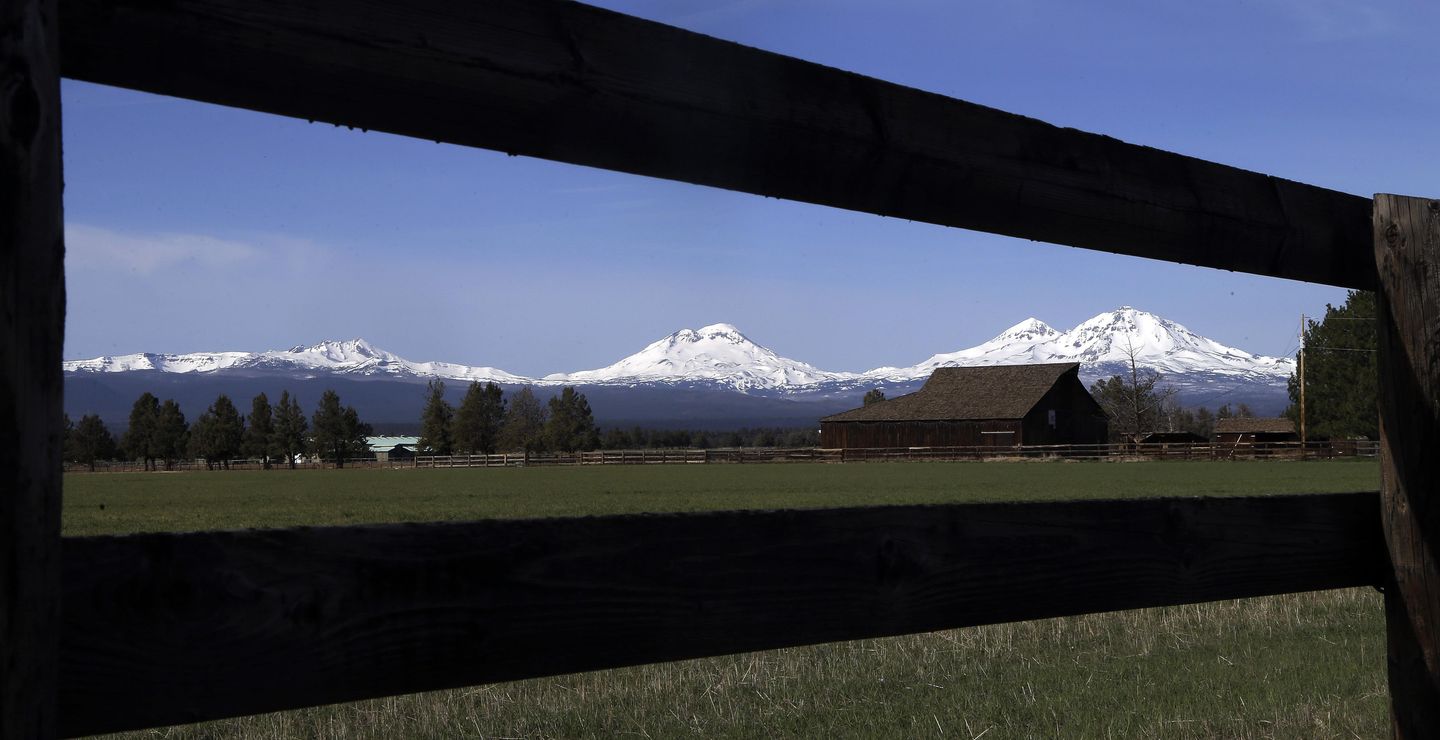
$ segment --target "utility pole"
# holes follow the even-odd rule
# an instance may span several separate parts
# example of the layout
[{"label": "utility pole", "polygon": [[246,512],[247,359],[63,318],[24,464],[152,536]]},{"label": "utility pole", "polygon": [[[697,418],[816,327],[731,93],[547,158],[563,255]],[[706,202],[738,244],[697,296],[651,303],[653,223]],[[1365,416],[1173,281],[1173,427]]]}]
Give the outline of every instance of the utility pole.
[{"label": "utility pole", "polygon": [[1305,374],[1304,370],[1306,317],[1303,313],[1301,317],[1298,361],[1299,401],[1299,432],[1302,445],[1302,459],[1303,457],[1303,446],[1307,440],[1306,432],[1305,383]]}]

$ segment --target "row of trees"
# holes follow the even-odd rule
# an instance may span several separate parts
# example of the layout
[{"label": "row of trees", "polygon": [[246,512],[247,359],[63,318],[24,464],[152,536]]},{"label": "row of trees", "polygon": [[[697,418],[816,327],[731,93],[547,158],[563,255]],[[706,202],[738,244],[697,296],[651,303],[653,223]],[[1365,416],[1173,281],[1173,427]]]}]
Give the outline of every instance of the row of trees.
[{"label": "row of trees", "polygon": [[1246,403],[1221,405],[1213,411],[1206,407],[1183,408],[1178,402],[1171,387],[1158,385],[1161,379],[1160,373],[1147,369],[1139,369],[1132,378],[1118,375],[1095,381],[1088,390],[1109,417],[1109,435],[1112,442],[1131,440],[1151,432],[1189,432],[1204,437],[1211,437],[1216,423],[1225,418],[1250,418],[1256,415]]},{"label": "row of trees", "polygon": [[501,388],[493,383],[472,382],[457,409],[445,399],[445,384],[434,380],[427,386],[426,401],[421,417],[420,450],[429,454],[493,454],[499,451],[568,452],[602,449],[760,447],[803,447],[818,444],[818,434],[814,429],[770,428],[718,431],[630,428],[598,429],[586,396],[572,387],[562,387],[561,392],[542,405],[529,386],[523,387],[507,400]]},{"label": "row of trees", "polygon": [[[174,399],[162,401],[146,391],[132,405],[128,428],[112,456],[142,461],[146,470],[172,469],[176,461],[188,458],[204,459],[210,469],[218,465],[228,469],[230,460],[242,457],[261,459],[267,469],[276,460],[284,460],[293,469],[297,457],[310,451],[342,467],[345,459],[370,454],[365,439],[372,431],[369,425],[361,422],[353,406],[342,406],[338,394],[326,389],[313,415],[307,419],[298,401],[285,390],[274,408],[263,392],[252,400],[250,416],[242,416],[228,396],[222,394],[190,425]],[[95,425],[105,429],[98,417],[84,416],[67,448],[77,450],[74,461],[88,463],[93,470],[95,459],[106,459],[103,448],[95,443]]]},{"label": "row of trees", "polygon": [[421,418],[420,449],[431,454],[492,454],[499,450],[511,450],[527,452],[593,450],[602,444],[587,398],[573,387],[566,387],[543,406],[528,385],[522,388],[507,402],[501,388],[493,383],[471,382],[457,410],[444,398],[445,383],[433,380],[427,387],[427,399]]}]

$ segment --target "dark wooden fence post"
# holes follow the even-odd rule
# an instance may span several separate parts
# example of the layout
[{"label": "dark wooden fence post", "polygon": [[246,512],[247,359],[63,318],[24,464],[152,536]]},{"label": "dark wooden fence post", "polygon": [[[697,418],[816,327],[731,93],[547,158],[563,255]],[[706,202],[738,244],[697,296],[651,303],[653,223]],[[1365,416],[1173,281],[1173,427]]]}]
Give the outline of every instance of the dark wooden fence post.
[{"label": "dark wooden fence post", "polygon": [[1375,196],[1373,224],[1375,257],[1379,274],[1378,314],[1380,393],[1379,397],[1382,474],[1381,506],[1384,531],[1394,579],[1387,592],[1388,667],[1394,735],[1399,738],[1440,737],[1440,571],[1436,548],[1440,543],[1440,401],[1440,201],[1381,194]]},{"label": "dark wooden fence post", "polygon": [[56,3],[52,0],[19,0],[0,4],[0,738],[52,737],[56,731],[56,701],[58,664],[61,461],[61,356],[64,323],[63,226],[61,190],[58,41],[56,31]]}]

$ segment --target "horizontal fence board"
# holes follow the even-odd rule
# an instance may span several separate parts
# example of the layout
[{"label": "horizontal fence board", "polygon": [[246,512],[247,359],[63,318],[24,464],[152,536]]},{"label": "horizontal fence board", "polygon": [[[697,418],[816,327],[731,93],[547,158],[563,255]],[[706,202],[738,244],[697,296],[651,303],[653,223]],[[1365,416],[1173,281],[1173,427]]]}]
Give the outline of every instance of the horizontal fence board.
[{"label": "horizontal fence board", "polygon": [[68,77],[319,121],[1073,246],[1360,289],[1374,289],[1369,199],[1126,143],[576,3],[553,0],[415,0],[401,4],[385,0],[60,0],[62,73]]},{"label": "horizontal fence board", "polygon": [[63,540],[64,580],[60,713],[64,734],[76,735],[178,723],[386,695],[645,663],[1007,621],[1379,583],[1385,562],[1375,493],[1292,496],[1024,503],[662,515],[69,538]]}]

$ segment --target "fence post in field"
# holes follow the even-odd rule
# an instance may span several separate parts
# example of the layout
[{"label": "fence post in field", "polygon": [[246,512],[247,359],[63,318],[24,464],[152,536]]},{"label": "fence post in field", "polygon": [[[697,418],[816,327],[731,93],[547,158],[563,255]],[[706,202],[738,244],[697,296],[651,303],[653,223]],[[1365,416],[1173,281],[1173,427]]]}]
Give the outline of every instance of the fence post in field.
[{"label": "fence post in field", "polygon": [[61,418],[62,381],[61,370],[65,301],[58,42],[56,21],[57,3],[52,0],[22,0],[0,4],[0,738],[54,737],[56,730],[60,588]]},{"label": "fence post in field", "polygon": [[1440,446],[1440,201],[1381,194],[1375,196],[1373,223],[1375,259],[1380,278],[1377,299],[1382,522],[1394,578],[1386,591],[1388,668],[1393,728],[1396,738],[1440,737],[1440,562],[1440,456],[1435,455]]}]

